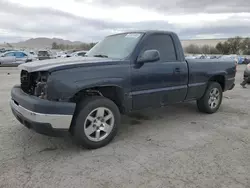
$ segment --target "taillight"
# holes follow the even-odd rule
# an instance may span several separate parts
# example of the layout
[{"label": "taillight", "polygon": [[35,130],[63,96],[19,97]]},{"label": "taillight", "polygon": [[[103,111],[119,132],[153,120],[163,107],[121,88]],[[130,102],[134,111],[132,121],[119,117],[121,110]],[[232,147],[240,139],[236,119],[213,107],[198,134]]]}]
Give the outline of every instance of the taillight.
[{"label": "taillight", "polygon": [[239,63],[235,62],[235,69],[237,73],[237,68],[238,64]]}]

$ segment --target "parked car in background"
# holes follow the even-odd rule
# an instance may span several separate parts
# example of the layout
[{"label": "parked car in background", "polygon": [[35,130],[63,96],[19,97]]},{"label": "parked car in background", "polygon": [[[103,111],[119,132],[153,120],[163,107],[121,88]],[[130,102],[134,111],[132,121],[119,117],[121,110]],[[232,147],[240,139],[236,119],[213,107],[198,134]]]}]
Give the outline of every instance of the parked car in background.
[{"label": "parked car in background", "polygon": [[230,60],[230,59],[235,61],[236,64],[240,63],[239,62],[239,57],[237,55],[231,54],[233,55],[223,55],[220,57],[218,58],[221,59],[226,60]]},{"label": "parked car in background", "polygon": [[249,64],[250,63],[250,59],[248,58],[244,58],[243,62],[241,63],[244,64]]},{"label": "parked car in background", "polygon": [[218,57],[214,55],[213,55],[208,58],[212,59],[217,59]]},{"label": "parked car in background", "polygon": [[202,54],[201,55],[197,55],[196,58],[197,59],[208,59],[206,55]]},{"label": "parked car in background", "polygon": [[185,59],[196,59],[196,56],[185,56]]},{"label": "parked car in background", "polygon": [[0,64],[20,64],[30,62],[38,59],[37,58],[37,57],[32,55],[27,52],[21,51],[8,51],[6,52],[2,54],[1,53],[0,60]]},{"label": "parked car in background", "polygon": [[61,57],[76,57],[83,56],[81,57],[85,56],[85,55],[88,51],[83,50],[81,51],[76,51],[74,50],[73,52],[67,51],[69,52],[65,52],[67,53],[63,56]]},{"label": "parked car in background", "polygon": [[13,49],[7,49],[3,48],[1,49],[0,50],[0,54],[10,51],[18,51]]},{"label": "parked car in background", "polygon": [[52,59],[56,58],[56,56],[52,54],[53,53],[48,50],[39,50],[38,53],[38,58],[39,60]]},{"label": "parked car in background", "polygon": [[202,54],[198,55],[186,56],[185,59],[210,59],[210,57],[206,55]]},{"label": "parked car in background", "polygon": [[29,51],[28,53],[34,56],[37,56],[37,53],[34,51]]},{"label": "parked car in background", "polygon": [[56,55],[57,59],[59,57],[66,57],[67,54],[65,52],[61,51],[59,52],[57,52]]},{"label": "parked car in background", "polygon": [[244,57],[238,56],[238,64],[243,64],[244,60]]},{"label": "parked car in background", "polygon": [[89,51],[78,51],[76,52],[75,52],[71,54],[70,53],[70,57],[82,56],[86,56],[84,55]]}]

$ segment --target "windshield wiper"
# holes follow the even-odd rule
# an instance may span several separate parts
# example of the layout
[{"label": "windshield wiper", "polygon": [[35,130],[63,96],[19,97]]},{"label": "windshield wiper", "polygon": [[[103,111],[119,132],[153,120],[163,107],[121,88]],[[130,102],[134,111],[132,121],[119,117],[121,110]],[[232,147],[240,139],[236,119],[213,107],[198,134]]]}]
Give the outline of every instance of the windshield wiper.
[{"label": "windshield wiper", "polygon": [[95,57],[108,58],[108,56],[107,55],[99,54],[98,54],[93,56]]}]

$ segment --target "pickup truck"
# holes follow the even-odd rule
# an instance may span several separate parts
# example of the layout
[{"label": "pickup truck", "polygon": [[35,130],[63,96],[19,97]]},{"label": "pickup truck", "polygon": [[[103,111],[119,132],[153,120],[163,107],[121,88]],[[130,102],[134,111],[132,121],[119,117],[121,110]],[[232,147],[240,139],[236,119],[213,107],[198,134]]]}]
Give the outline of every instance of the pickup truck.
[{"label": "pickup truck", "polygon": [[175,33],[164,31],[135,31],[108,36],[97,44],[83,57],[73,57],[62,59],[54,59],[28,63],[20,65],[20,84],[12,87],[10,106],[15,117],[25,126],[32,129],[41,134],[53,136],[62,136],[69,133],[80,144],[89,149],[95,149],[107,145],[116,135],[120,122],[120,114],[141,110],[147,108],[156,108],[175,103],[196,100],[199,111],[210,114],[215,113],[219,108],[225,91],[233,89],[234,85],[237,65],[233,60],[226,60],[194,59],[186,60],[179,38]]}]

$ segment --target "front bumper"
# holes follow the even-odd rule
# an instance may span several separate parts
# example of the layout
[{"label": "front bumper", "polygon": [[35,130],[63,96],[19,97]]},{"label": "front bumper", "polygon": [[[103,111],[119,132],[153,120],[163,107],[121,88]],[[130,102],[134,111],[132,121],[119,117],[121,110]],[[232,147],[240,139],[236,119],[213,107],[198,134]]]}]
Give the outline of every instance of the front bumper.
[{"label": "front bumper", "polygon": [[75,108],[75,104],[73,103],[59,102],[49,101],[33,96],[28,95],[21,90],[20,86],[13,86],[11,93],[11,99],[10,103],[11,109],[14,115],[19,122],[27,127],[32,129],[41,134],[44,134],[50,136],[62,136],[68,133],[71,123]]}]

